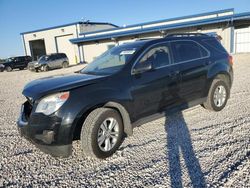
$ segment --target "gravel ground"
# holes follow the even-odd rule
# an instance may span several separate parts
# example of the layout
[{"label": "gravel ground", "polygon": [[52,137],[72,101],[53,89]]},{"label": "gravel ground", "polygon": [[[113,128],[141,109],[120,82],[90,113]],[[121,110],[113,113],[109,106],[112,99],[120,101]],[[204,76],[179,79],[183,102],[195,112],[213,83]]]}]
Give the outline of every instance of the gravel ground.
[{"label": "gravel ground", "polygon": [[26,83],[37,78],[46,76],[72,72],[80,69],[81,65],[65,69],[56,70],[43,73],[32,73],[28,71],[17,71],[0,73],[0,154],[0,186],[21,187],[102,187],[199,187],[250,187],[250,79],[249,75],[250,69],[250,54],[234,55],[235,63],[234,67],[235,75],[234,84],[231,93],[231,97],[225,109],[217,113],[208,111],[199,106],[169,116],[144,125],[135,129],[133,137],[127,138],[118,151],[109,159],[102,161],[84,158],[81,154],[79,141],[73,144],[74,149],[72,157],[65,159],[56,159],[40,151],[27,141],[19,136],[15,123],[19,115],[19,108],[25,99],[21,94],[22,89]]}]

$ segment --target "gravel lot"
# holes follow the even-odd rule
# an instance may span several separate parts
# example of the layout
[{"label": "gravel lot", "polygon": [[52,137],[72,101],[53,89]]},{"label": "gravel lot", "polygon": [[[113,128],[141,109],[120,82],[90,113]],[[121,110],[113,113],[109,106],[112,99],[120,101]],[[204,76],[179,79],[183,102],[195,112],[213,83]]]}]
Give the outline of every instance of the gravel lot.
[{"label": "gravel lot", "polygon": [[46,76],[72,72],[81,69],[82,65],[69,68],[51,71],[44,73],[32,73],[26,70],[0,73],[0,186],[21,187],[74,187],[79,186],[100,187],[180,187],[250,187],[250,61],[250,53],[234,56],[235,66],[234,64],[235,78],[230,99],[225,109],[217,113],[207,111],[199,106],[184,111],[152,122],[135,129],[134,136],[126,139],[116,154],[104,161],[100,161],[84,158],[81,154],[79,141],[74,143],[73,157],[65,159],[56,159],[40,151],[27,141],[19,136],[15,123],[19,115],[19,108],[25,99],[21,94],[22,89],[26,83],[37,78]]}]

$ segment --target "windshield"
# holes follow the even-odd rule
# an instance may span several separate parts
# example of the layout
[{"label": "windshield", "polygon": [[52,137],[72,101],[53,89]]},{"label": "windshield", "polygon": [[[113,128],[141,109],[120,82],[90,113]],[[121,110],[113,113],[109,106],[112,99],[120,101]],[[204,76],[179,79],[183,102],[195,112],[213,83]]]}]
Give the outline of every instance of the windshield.
[{"label": "windshield", "polygon": [[128,45],[120,45],[122,46],[117,46],[107,51],[103,54],[97,58],[91,63],[85,67],[85,68],[80,71],[82,73],[89,74],[108,75],[113,74],[117,72],[123,68],[125,64],[129,61],[132,56],[136,51],[138,47],[134,46],[133,47]]},{"label": "windshield", "polygon": [[44,61],[49,59],[49,56],[48,55],[44,55],[42,56],[37,60],[40,61]]},{"label": "windshield", "polygon": [[9,58],[4,62],[10,62],[14,61],[14,58]]}]

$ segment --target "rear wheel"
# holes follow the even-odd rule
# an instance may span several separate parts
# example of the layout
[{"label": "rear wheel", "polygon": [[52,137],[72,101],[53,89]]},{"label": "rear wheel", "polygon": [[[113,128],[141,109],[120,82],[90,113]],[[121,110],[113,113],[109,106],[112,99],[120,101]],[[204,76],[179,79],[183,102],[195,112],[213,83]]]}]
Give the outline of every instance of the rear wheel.
[{"label": "rear wheel", "polygon": [[64,63],[63,61],[62,67],[64,68],[68,68],[69,64],[69,63],[65,61]]},{"label": "rear wheel", "polygon": [[230,90],[227,83],[224,81],[219,79],[215,79],[212,83],[210,88],[209,91],[208,96],[206,101],[202,106],[207,109],[213,111],[218,111],[222,110],[225,106],[229,97],[230,91]]},{"label": "rear wheel", "polygon": [[123,140],[124,133],[123,130],[123,123],[120,114],[115,110],[107,108],[97,108],[89,114],[84,123],[82,127],[81,134],[81,144],[84,155],[89,156],[95,158],[106,158],[112,155],[119,147]]}]

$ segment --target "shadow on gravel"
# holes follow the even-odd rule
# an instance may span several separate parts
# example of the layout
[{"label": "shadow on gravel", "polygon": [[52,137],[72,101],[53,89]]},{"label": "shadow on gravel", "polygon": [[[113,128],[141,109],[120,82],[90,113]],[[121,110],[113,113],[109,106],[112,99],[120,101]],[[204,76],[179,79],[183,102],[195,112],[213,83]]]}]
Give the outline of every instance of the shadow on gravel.
[{"label": "shadow on gravel", "polygon": [[170,115],[166,115],[165,130],[167,134],[167,151],[169,167],[169,171],[171,182],[171,187],[183,187],[182,182],[181,156],[181,152],[191,181],[191,187],[205,187],[206,185],[203,173],[198,160],[193,149],[192,143],[187,125],[183,117],[182,112],[178,112]]}]

